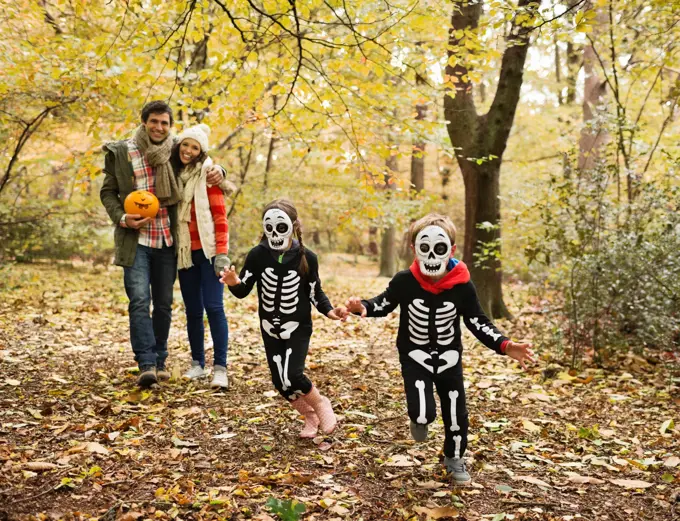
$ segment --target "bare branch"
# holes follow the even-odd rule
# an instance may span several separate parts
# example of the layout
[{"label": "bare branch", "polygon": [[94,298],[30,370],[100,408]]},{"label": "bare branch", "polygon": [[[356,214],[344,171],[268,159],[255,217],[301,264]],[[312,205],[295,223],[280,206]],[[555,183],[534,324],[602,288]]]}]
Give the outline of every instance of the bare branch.
[{"label": "bare branch", "polygon": [[0,181],[0,194],[10,179],[12,171],[19,157],[24,146],[50,113],[56,109],[74,102],[78,98],[66,99],[58,105],[47,107],[41,111],[38,115],[28,122],[22,122],[24,127],[18,139],[11,156],[3,177]]}]

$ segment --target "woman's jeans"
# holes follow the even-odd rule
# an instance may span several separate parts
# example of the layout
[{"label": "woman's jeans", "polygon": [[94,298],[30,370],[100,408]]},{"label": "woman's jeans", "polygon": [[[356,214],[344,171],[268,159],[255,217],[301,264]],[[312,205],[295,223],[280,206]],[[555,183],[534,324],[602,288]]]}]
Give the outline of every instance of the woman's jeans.
[{"label": "woman's jeans", "polygon": [[[171,321],[173,294],[173,287],[177,270],[177,262],[174,246],[159,248],[154,248],[138,245],[133,266],[124,268],[124,283],[129,302],[130,339],[135,358],[140,368],[151,366],[164,367],[168,355],[167,342]],[[149,312],[153,302],[153,312]]]},{"label": "woman's jeans", "polygon": [[193,267],[179,270],[180,287],[184,301],[186,311],[188,335],[192,356],[192,360],[200,362],[201,366],[205,367],[204,342],[204,310],[207,314],[214,348],[214,365],[226,366],[228,339],[228,327],[223,302],[224,286],[215,273],[213,263],[206,258],[202,250],[193,250],[192,255]]}]

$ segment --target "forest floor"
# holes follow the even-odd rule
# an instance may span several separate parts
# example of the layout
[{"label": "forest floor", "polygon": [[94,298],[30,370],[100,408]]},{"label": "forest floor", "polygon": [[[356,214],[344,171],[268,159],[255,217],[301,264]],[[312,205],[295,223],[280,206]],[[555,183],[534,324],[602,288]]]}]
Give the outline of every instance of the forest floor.
[{"label": "forest floor", "polygon": [[[428,441],[417,445],[410,437],[401,377],[395,349],[397,314],[385,319],[356,319],[340,324],[315,314],[315,330],[307,362],[307,374],[332,401],[341,422],[332,436],[299,440],[300,418],[273,390],[262,350],[254,294],[243,301],[225,296],[230,331],[229,362],[230,389],[226,392],[211,391],[207,381],[192,384],[178,378],[190,360],[181,295],[176,291],[169,363],[175,378],[157,390],[139,391],[128,336],[127,306],[120,269],[41,264],[0,267],[0,521],[26,519],[123,520],[299,519],[295,512],[276,514],[265,504],[290,499],[305,505],[304,520],[572,520],[680,520],[680,393],[677,385],[678,367],[631,355],[621,360],[617,370],[585,369],[575,374],[548,364],[548,353],[527,372],[466,337],[465,368],[471,437],[467,453],[473,484],[455,488],[440,465],[444,426],[439,419],[431,426]],[[349,294],[373,296],[384,288],[388,279],[375,278],[376,267],[364,260],[354,265],[352,257],[322,256],[323,284],[333,303],[342,303]],[[499,325],[517,339],[531,336],[531,321],[541,318],[515,307],[517,320]]]}]

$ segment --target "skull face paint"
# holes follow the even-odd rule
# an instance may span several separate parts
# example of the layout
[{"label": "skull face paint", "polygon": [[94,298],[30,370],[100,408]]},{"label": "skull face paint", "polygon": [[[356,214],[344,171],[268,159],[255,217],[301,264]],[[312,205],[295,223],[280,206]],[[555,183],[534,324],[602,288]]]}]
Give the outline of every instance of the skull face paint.
[{"label": "skull face paint", "polygon": [[269,246],[274,250],[283,250],[287,248],[293,232],[293,224],[289,216],[282,210],[274,208],[267,211],[263,218],[263,225],[265,234],[268,240]]},{"label": "skull face paint", "polygon": [[427,226],[417,234],[415,242],[415,250],[421,271],[425,275],[433,277],[440,276],[444,274],[450,257],[452,245],[449,237],[445,230],[438,226]]}]

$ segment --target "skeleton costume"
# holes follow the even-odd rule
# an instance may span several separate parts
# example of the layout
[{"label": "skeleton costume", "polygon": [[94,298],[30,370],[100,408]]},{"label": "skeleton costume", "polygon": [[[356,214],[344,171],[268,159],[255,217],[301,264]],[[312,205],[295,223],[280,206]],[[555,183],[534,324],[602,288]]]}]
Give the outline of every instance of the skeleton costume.
[{"label": "skeleton costume", "polygon": [[[463,458],[467,445],[468,422],[462,366],[461,318],[479,341],[499,354],[504,354],[504,347],[508,340],[491,322],[482,309],[465,263],[450,258],[451,241],[439,226],[428,226],[417,235],[416,242],[417,258],[409,269],[398,273],[390,282],[385,292],[369,300],[361,300],[369,317],[384,317],[401,305],[402,310],[397,338],[397,344],[406,393],[408,413],[412,422],[419,425],[429,425],[436,418],[436,407],[433,392],[435,386],[440,399],[445,430],[444,454],[449,458]],[[433,284],[424,275],[436,276],[444,272],[450,270],[443,278]]]},{"label": "skeleton costume", "polygon": [[[324,316],[334,309],[322,288],[318,272],[318,260],[316,255],[308,249],[304,250],[308,265],[308,274],[302,275],[298,270],[302,253],[299,243],[294,239],[290,249],[285,250],[292,233],[292,223],[286,214],[279,209],[267,211],[264,219],[267,238],[249,252],[239,276],[241,283],[228,288],[236,298],[243,298],[248,295],[256,283],[259,303],[258,311],[266,355],[275,388],[304,416],[307,423],[304,437],[314,437],[319,421],[324,432],[331,432],[335,425],[335,418],[327,398],[320,395],[304,372],[306,358],[312,331],[311,308],[313,304]],[[273,221],[268,229],[268,216]]]}]

